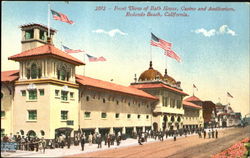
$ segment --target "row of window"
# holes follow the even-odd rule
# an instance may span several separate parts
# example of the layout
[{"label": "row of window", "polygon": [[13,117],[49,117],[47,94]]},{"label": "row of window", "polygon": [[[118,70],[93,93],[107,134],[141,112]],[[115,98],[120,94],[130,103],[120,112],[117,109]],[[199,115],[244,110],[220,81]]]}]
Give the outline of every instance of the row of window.
[{"label": "row of window", "polygon": [[[36,100],[37,98],[37,89],[31,89],[33,90],[28,90],[28,96],[29,100]],[[44,96],[45,94],[44,89],[38,89],[40,96]],[[21,94],[22,96],[26,96],[26,90],[21,90]]]},{"label": "row of window", "polygon": [[177,108],[181,108],[181,101],[180,100],[176,100],[169,97],[164,97],[163,95],[163,106],[167,107],[170,103],[170,107],[175,107],[176,105]]},{"label": "row of window", "polygon": [[[34,29],[30,29],[32,30],[26,30],[25,33],[25,38],[26,40],[31,39],[35,38],[34,37]],[[48,35],[48,33],[44,31],[40,30],[39,31],[39,37],[41,40],[45,40],[47,35]]]},{"label": "row of window", "polygon": [[[86,100],[87,102],[90,101],[90,97],[88,96],[86,96]],[[104,97],[102,100],[103,103],[106,103],[106,99]],[[144,105],[144,103],[140,104],[142,103],[138,103],[138,107],[141,107],[139,106]],[[116,104],[119,105],[119,101],[117,100],[116,99]],[[129,102],[128,101],[128,106],[129,106],[132,104]],[[149,108],[149,105],[147,105],[147,108]],[[109,98],[108,101],[111,101]],[[133,103],[134,104],[135,104],[135,100]],[[114,101],[114,100],[115,99],[111,100]],[[99,97],[98,99],[100,99]]]},{"label": "row of window", "polygon": [[[44,96],[45,94],[44,89],[38,89],[38,90],[37,92],[37,89],[31,89],[33,90],[28,90],[28,96],[29,100],[37,100],[37,96],[39,94],[37,94],[39,90],[39,92],[40,96]],[[65,101],[69,100],[68,99],[68,94],[70,94],[70,98],[73,99],[74,97],[74,92],[62,91],[61,92],[61,99]],[[60,90],[55,90],[55,95],[56,97],[60,97],[59,94]],[[26,90],[21,90],[21,94],[22,96],[26,96]]]},{"label": "row of window", "polygon": [[[84,118],[90,118],[91,116],[91,112],[84,112]],[[107,113],[103,113],[105,112],[101,113],[101,118],[107,118]],[[115,116],[115,118],[118,118],[116,119],[120,118],[120,113],[116,113]],[[127,114],[127,118],[130,119],[131,118],[131,114]],[[139,115],[138,113],[137,118],[140,119],[141,117],[140,113]],[[146,115],[146,119],[149,119],[149,115]]]},{"label": "row of window", "polygon": [[[66,101],[68,100],[68,94],[70,94],[70,99],[73,99],[74,97],[74,92],[63,91],[62,89],[61,94],[61,100]],[[60,90],[55,90],[55,95],[56,97],[60,97],[59,94],[60,94]]]},{"label": "row of window", "polygon": [[[37,120],[37,110],[28,110],[28,120],[35,120],[33,121]],[[68,120],[68,116],[69,112],[66,110],[62,110],[61,113],[61,120],[66,120],[64,121]],[[85,112],[84,114],[84,118],[90,118],[91,116],[91,112]],[[107,113],[103,113],[105,112],[101,113],[101,118],[107,118]],[[118,113],[116,113],[115,116],[115,118],[120,118],[120,114]],[[127,117],[128,119],[131,118],[131,114],[127,114]],[[139,118],[140,120],[141,116],[139,113],[137,116],[138,120]],[[149,115],[146,115],[146,119],[149,119]]]}]

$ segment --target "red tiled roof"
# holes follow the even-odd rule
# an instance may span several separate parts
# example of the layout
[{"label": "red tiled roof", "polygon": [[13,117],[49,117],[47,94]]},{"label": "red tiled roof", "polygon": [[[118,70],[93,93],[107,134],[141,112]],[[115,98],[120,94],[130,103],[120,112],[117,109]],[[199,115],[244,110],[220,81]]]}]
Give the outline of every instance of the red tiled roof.
[{"label": "red tiled roof", "polygon": [[187,106],[199,109],[203,108],[200,106],[187,101],[183,100],[183,102],[182,102],[184,106]]},{"label": "red tiled roof", "polygon": [[23,59],[27,57],[40,57],[45,55],[48,56],[52,56],[59,59],[69,62],[70,62],[76,65],[84,65],[85,63],[62,51],[58,49],[52,45],[48,44],[37,47],[20,53],[12,56],[7,59],[14,60],[19,60]]},{"label": "red tiled roof", "polygon": [[5,71],[1,72],[1,82],[11,82],[17,80],[19,77],[19,70],[12,70],[8,71]]},{"label": "red tiled roof", "polygon": [[[42,24],[32,23],[28,23],[30,24],[25,24],[20,26],[20,28],[34,27],[39,26],[37,27],[41,27],[47,30],[48,28],[48,27]],[[50,27],[50,31],[54,33],[55,31],[56,33],[56,30]]]},{"label": "red tiled roof", "polygon": [[157,83],[153,84],[155,83],[151,83],[149,84],[142,84],[130,85],[130,87],[132,87],[140,89],[155,88],[166,88],[175,92],[179,93],[183,95],[187,95],[188,97],[188,94],[182,91],[172,87],[166,85],[161,83]]},{"label": "red tiled roof", "polygon": [[128,87],[116,84],[109,82],[96,79],[95,79],[88,77],[80,75],[76,75],[76,81],[85,86],[89,86],[104,89],[119,92],[142,97],[150,99],[158,100],[158,98],[147,93],[143,91],[132,87]]},{"label": "red tiled roof", "polygon": [[194,101],[201,101],[198,97],[194,96],[191,96],[185,99],[183,100],[185,101],[189,101],[187,102]]}]

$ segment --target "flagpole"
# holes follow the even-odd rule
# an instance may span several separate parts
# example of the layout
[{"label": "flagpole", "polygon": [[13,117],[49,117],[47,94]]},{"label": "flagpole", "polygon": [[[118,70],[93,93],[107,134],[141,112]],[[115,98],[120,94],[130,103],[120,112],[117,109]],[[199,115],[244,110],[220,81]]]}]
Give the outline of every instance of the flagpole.
[{"label": "flagpole", "polygon": [[[84,71],[83,74],[85,77],[85,66],[83,64],[84,69],[82,70]],[[84,64],[85,62],[85,57],[86,53],[84,53]]]},{"label": "flagpole", "polygon": [[152,61],[152,51],[151,38],[152,28],[150,26],[150,61]]},{"label": "flagpole", "polygon": [[50,1],[48,4],[48,38],[50,38]]}]

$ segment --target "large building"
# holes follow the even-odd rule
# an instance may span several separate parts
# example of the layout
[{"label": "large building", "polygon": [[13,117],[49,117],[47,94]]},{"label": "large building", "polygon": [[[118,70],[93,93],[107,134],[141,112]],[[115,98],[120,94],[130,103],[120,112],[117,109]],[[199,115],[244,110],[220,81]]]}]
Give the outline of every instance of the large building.
[{"label": "large building", "polygon": [[[153,69],[151,61],[148,70],[144,71],[137,80],[129,86],[124,86],[76,74],[75,70],[77,66],[85,65],[85,63],[58,49],[53,44],[53,38],[46,37],[48,33],[47,27],[39,24],[30,24],[21,26],[22,34],[22,52],[8,58],[19,63],[19,70],[1,72],[1,134],[14,134],[43,136],[47,139],[53,139],[63,133],[74,137],[81,130],[87,134],[95,132],[103,133],[115,133],[120,132],[129,136],[134,132],[143,131],[151,129],[156,130],[177,130],[186,126],[199,127],[203,124],[201,120],[200,107],[195,106],[185,102],[183,107],[183,98],[188,95],[181,88],[181,82],[176,82],[175,79],[168,75],[166,69],[164,76],[158,71]],[[191,121],[185,121],[185,117],[191,117],[195,119]],[[51,37],[55,34],[56,30],[51,29]]]}]

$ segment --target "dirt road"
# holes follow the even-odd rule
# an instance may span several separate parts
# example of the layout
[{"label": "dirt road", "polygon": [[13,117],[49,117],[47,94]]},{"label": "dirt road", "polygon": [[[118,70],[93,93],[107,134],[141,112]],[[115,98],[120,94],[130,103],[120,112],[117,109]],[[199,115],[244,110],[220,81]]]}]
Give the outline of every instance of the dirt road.
[{"label": "dirt road", "polygon": [[144,145],[133,146],[115,149],[108,150],[97,152],[83,154],[70,156],[71,157],[129,157],[150,157],[154,158],[158,157],[179,158],[207,158],[214,154],[215,154],[229,147],[238,141],[242,139],[250,136],[250,126],[243,128],[236,128],[224,130],[219,131],[219,139],[208,139],[198,138],[198,136],[194,136],[179,138],[175,142],[172,140],[166,140],[162,142],[158,141],[144,144]]}]

